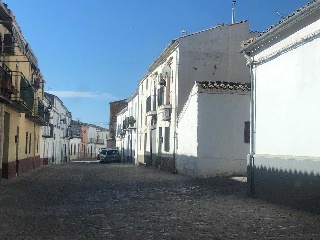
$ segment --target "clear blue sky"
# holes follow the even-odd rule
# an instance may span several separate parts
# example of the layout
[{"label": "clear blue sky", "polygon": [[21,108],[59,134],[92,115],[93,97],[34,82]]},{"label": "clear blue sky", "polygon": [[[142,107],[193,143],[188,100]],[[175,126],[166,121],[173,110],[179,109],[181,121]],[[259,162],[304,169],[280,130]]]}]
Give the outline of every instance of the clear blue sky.
[{"label": "clear blue sky", "polygon": [[[26,39],[38,58],[39,65],[46,82],[45,91],[52,91],[61,99],[72,114],[74,119],[78,118],[82,121],[106,127],[109,121],[109,102],[127,98],[137,87],[138,82],[146,72],[149,66],[172,40],[180,36],[182,29],[186,29],[188,33],[192,33],[215,26],[220,23],[231,23],[231,0],[75,0],[3,0],[13,12],[20,27]],[[284,17],[310,1],[306,0],[237,0],[236,21],[249,20],[251,31],[263,31],[280,20],[277,10]]]}]

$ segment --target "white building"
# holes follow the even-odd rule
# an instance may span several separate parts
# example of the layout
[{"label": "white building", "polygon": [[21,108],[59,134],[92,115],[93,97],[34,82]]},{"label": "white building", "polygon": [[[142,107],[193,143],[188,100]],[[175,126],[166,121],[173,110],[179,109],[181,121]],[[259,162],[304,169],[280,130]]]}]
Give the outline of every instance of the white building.
[{"label": "white building", "polygon": [[86,155],[90,158],[95,158],[97,153],[98,153],[96,146],[97,132],[97,128],[93,125],[89,124],[88,129],[88,140],[87,147],[88,155]]},{"label": "white building", "polygon": [[138,164],[137,157],[137,135],[138,129],[137,131],[138,106],[138,91],[136,90],[127,100],[127,106],[123,110],[118,113],[117,117],[116,146],[120,151],[124,160],[131,163]]},{"label": "white building", "polygon": [[81,138],[81,123],[78,121],[71,120],[70,137],[70,143],[69,141],[70,147],[70,160],[75,160],[80,158],[81,156],[81,149],[82,145]]},{"label": "white building", "polygon": [[69,161],[69,153],[70,151],[69,146],[70,134],[71,114],[60,99],[56,96],[45,92],[45,100],[44,104],[50,104],[50,119],[49,126],[42,127],[42,134],[41,153],[40,158],[47,159],[48,163],[60,163]]},{"label": "white building", "polygon": [[250,176],[250,193],[257,197],[290,205],[320,211],[320,177],[320,144],[319,140],[320,132],[320,114],[319,110],[320,102],[320,11],[320,0],[311,2],[287,17],[261,34],[256,38],[246,41],[241,51],[245,54],[252,71],[252,87],[251,126],[252,131],[251,142],[251,151],[248,163]]},{"label": "white building", "polygon": [[149,68],[147,74],[143,77],[139,83],[138,152],[138,161],[145,164],[157,166],[158,168],[172,172],[176,171],[176,164],[177,144],[176,140],[177,128],[177,118],[187,101],[195,81],[209,81],[246,82],[250,81],[249,71],[242,56],[237,52],[242,41],[249,38],[254,35],[249,30],[249,23],[246,21],[232,24],[221,24],[206,30],[180,37],[172,41]]},{"label": "white building", "polygon": [[246,176],[247,166],[247,155],[249,151],[249,130],[250,88],[248,84],[221,82],[196,82],[189,96],[188,100],[178,118],[176,169],[180,173],[197,177],[208,177],[238,175]]}]

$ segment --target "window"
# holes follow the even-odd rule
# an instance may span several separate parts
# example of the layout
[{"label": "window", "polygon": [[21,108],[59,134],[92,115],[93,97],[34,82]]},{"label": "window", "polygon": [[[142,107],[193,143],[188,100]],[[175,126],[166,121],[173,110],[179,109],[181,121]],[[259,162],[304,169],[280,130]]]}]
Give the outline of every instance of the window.
[{"label": "window", "polygon": [[167,152],[171,151],[170,150],[170,127],[165,127],[165,141],[164,150]]},{"label": "window", "polygon": [[71,147],[70,150],[71,148],[70,155],[72,155],[73,151],[72,152],[73,148],[73,144],[71,144]]},{"label": "window", "polygon": [[148,88],[148,78],[146,81],[146,91]]},{"label": "window", "polygon": [[151,111],[151,96],[149,96],[146,101],[146,113]]},{"label": "window", "polygon": [[14,44],[13,35],[9,34],[4,34],[4,38],[3,45],[4,45],[3,49],[3,53],[11,55],[15,54],[14,53]]},{"label": "window", "polygon": [[250,143],[250,121],[246,121],[244,127],[244,142],[246,143]]},{"label": "window", "polygon": [[26,132],[26,141],[25,150],[25,154],[29,153],[28,152],[28,132]]},{"label": "window", "polygon": [[31,152],[31,145],[32,135],[30,132],[29,139],[29,155]]},{"label": "window", "polygon": [[162,134],[162,127],[159,127],[159,141],[158,139],[159,143],[159,151],[162,151],[163,135]]},{"label": "window", "polygon": [[160,106],[164,104],[164,88],[162,87],[158,89],[158,106]]}]

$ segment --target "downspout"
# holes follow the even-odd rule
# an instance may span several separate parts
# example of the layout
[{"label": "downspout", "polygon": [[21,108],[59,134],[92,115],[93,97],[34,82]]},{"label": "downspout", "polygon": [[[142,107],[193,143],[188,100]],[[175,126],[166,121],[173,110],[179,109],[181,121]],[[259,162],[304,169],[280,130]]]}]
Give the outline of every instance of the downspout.
[{"label": "downspout", "polygon": [[253,73],[253,68],[255,64],[255,63],[254,59],[249,56],[246,52],[244,52],[244,56],[247,60],[247,65],[249,66],[250,72],[250,81],[251,85],[250,98],[250,152],[248,162],[248,175],[249,179],[248,184],[248,194],[251,196],[255,195],[254,194],[254,169],[253,171],[254,166],[255,144],[255,136],[256,128],[255,130],[256,120],[256,88],[256,84],[255,77]]},{"label": "downspout", "polygon": [[139,90],[140,92],[140,87],[138,83],[138,95],[137,106],[135,114],[136,118],[136,145],[135,143],[136,153],[135,164],[138,165],[139,165],[139,159],[138,155],[139,157],[140,143],[141,139],[140,138],[141,136],[139,134],[139,121],[140,105],[140,95]]},{"label": "downspout", "polygon": [[176,150],[177,142],[177,123],[178,125],[177,116],[177,83],[178,71],[179,65],[178,50],[175,50],[176,54],[176,67],[174,83],[175,92],[174,97],[175,95],[175,110],[174,114],[175,118],[174,125],[174,146],[173,153],[174,169],[174,173],[177,173],[176,154],[177,148]]}]

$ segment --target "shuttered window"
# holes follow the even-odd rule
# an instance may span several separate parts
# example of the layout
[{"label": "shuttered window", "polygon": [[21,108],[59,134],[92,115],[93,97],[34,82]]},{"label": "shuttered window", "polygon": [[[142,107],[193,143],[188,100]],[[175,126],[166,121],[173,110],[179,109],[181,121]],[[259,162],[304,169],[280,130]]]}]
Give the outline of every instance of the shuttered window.
[{"label": "shuttered window", "polygon": [[171,151],[170,150],[170,129],[169,127],[165,127],[165,147],[164,145],[165,149],[163,149],[167,152]]},{"label": "shuttered window", "polygon": [[11,34],[4,34],[3,49],[3,53],[6,54],[10,55],[14,55],[14,45],[13,38]]},{"label": "shuttered window", "polygon": [[244,142],[246,143],[250,143],[250,121],[246,121],[244,127]]}]

